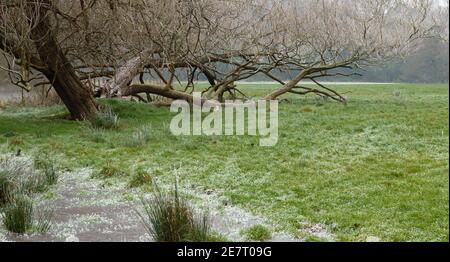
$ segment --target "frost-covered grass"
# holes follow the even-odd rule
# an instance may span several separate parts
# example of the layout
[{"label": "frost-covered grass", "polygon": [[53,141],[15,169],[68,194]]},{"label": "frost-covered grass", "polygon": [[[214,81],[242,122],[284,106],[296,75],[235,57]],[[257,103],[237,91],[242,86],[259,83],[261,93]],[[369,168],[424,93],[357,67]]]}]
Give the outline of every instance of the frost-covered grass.
[{"label": "frost-covered grass", "polygon": [[42,193],[46,191],[57,182],[58,176],[53,164],[50,159],[35,158],[33,163],[32,159],[25,157],[6,155],[0,155],[0,216],[3,227],[11,232],[22,234],[27,233],[44,233],[49,230],[51,221],[52,213],[48,210],[44,210],[42,207],[36,208],[34,200],[38,193]]},{"label": "frost-covered grass", "polygon": [[247,240],[254,241],[264,241],[268,240],[272,238],[272,235],[269,229],[262,225],[256,225],[244,230],[242,230],[241,234],[245,235]]},{"label": "frost-covered grass", "polygon": [[207,213],[198,214],[198,211],[194,209],[184,195],[179,192],[177,186],[171,193],[163,193],[160,189],[156,189],[151,199],[143,199],[142,202],[144,212],[139,214],[146,228],[155,241],[160,242],[209,242],[211,233],[211,219]]},{"label": "frost-covered grass", "polygon": [[[180,186],[189,184],[205,191],[212,190],[230,205],[235,205],[268,218],[276,225],[275,230],[283,230],[308,240],[306,232],[311,231],[311,240],[319,240],[314,233],[323,229],[339,241],[364,241],[375,238],[385,241],[448,241],[449,209],[449,158],[448,85],[347,85],[338,85],[336,89],[345,93],[349,100],[348,105],[318,100],[314,97],[300,98],[291,97],[292,101],[280,105],[280,138],[276,148],[262,148],[258,146],[259,137],[174,137],[168,129],[172,114],[165,108],[113,100],[100,102],[111,106],[119,118],[118,127],[112,130],[103,130],[93,133],[90,124],[64,120],[67,113],[63,107],[35,108],[7,108],[0,111],[0,151],[14,153],[20,148],[25,153],[46,152],[59,161],[58,165],[71,170],[86,167],[99,171],[112,164],[130,176],[138,169],[145,170],[154,178],[172,184],[174,174],[180,175]],[[270,85],[246,85],[245,89],[255,96],[265,93]],[[145,139],[138,137],[139,146],[130,146],[130,142],[139,130],[145,130]],[[110,185],[120,181],[127,184],[131,177],[119,176],[108,179]]]}]

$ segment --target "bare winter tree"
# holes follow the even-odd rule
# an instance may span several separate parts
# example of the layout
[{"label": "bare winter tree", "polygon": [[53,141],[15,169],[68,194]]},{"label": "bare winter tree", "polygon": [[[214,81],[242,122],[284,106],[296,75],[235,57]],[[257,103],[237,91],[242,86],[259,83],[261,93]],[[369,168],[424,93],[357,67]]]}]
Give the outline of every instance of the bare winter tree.
[{"label": "bare winter tree", "polygon": [[[138,24],[143,27],[138,29],[142,43],[135,41],[127,44],[131,46],[135,45],[135,54],[122,62],[113,78],[107,83],[106,88],[108,95],[134,95],[144,92],[157,94],[172,98],[191,99],[188,91],[193,92],[195,77],[202,73],[207,79],[211,86],[207,93],[212,98],[218,98],[228,89],[233,87],[232,82],[252,76],[247,74],[239,75],[244,67],[236,62],[246,56],[253,61],[257,61],[257,42],[263,33],[262,29],[264,25],[256,16],[271,12],[264,5],[251,1],[236,0],[232,1],[222,1],[210,0],[208,1],[166,1],[159,7],[150,1],[141,1],[134,5],[133,17],[140,22],[129,21],[130,26]],[[128,86],[129,82],[134,78],[137,72],[145,72],[158,78],[163,84],[159,86],[144,84]],[[174,84],[181,79],[187,80],[187,84],[182,91],[174,89]],[[122,12],[130,12],[130,7],[126,6]],[[139,50],[138,46],[144,47]]]},{"label": "bare winter tree", "polygon": [[[141,32],[147,42],[159,43],[151,57],[145,48],[134,57],[124,63],[107,86],[110,95],[136,95],[140,93],[152,93],[172,98],[190,99],[190,95],[186,91],[192,86],[197,73],[203,74],[208,80],[210,86],[204,93],[205,98],[221,100],[226,92],[232,96],[242,92],[234,86],[235,81],[246,79],[257,74],[263,74],[282,85],[278,89],[266,95],[266,99],[275,99],[286,93],[304,94],[313,93],[345,102],[344,96],[318,82],[320,78],[334,76],[352,76],[357,68],[379,63],[412,51],[420,39],[436,36],[440,33],[438,19],[446,9],[428,0],[403,1],[375,0],[367,1],[345,0],[322,0],[244,1],[167,1],[166,9],[158,10],[159,15],[143,16],[140,22],[150,30]],[[165,84],[159,86],[146,84],[128,85],[137,72],[147,70],[156,74]],[[174,89],[173,81],[180,73],[180,67],[186,70],[187,85],[183,91]],[[143,12],[152,13],[153,6],[146,0],[136,6]],[[278,79],[276,71],[291,72],[292,79]],[[302,80],[310,80],[317,84],[316,88],[306,87],[299,84]],[[164,21],[163,26],[158,28],[158,21]],[[169,72],[170,77],[166,80],[164,72]],[[171,10],[170,14],[163,11]],[[170,17],[168,21],[163,19]]]},{"label": "bare winter tree", "polygon": [[[412,51],[421,38],[436,36],[437,31],[436,22],[431,14],[438,14],[432,1],[392,1],[378,0],[364,1],[306,0],[304,1],[283,1],[281,14],[276,21],[288,26],[283,31],[276,42],[278,54],[284,56],[285,61],[297,69],[299,73],[287,82],[279,81],[283,86],[267,95],[266,99],[274,99],[288,92],[301,94],[312,92],[331,97],[338,100],[346,100],[336,92],[320,84],[318,80],[323,77],[354,74],[351,70],[381,62],[394,57],[403,55]],[[297,85],[304,79],[312,80],[322,90],[317,90]],[[345,74],[340,72],[351,72]]]},{"label": "bare winter tree", "polygon": [[[279,88],[266,95],[265,99],[276,99],[287,93],[304,94],[312,93],[345,102],[342,95],[320,83],[320,78],[340,75],[353,76],[355,69],[377,63],[411,52],[420,39],[440,35],[444,37],[448,36],[448,20],[443,27],[443,13],[448,12],[448,5],[438,5],[431,0],[273,0],[269,1],[259,0],[83,0],[76,1],[55,0],[0,0],[0,48],[10,61],[7,70],[15,84],[27,90],[39,85],[48,83],[53,86],[75,119],[85,119],[96,113],[97,109],[93,93],[95,79],[108,80],[101,88],[107,97],[133,96],[142,101],[151,101],[150,93],[173,99],[192,100],[192,94],[199,79],[207,79],[208,87],[202,90],[204,98],[222,101],[227,97],[245,97],[245,90],[239,90],[234,82],[258,75],[263,75],[279,83]],[[318,87],[306,87],[300,83],[304,80],[313,81]],[[277,77],[279,71],[292,76],[288,80]],[[145,79],[157,79],[159,84],[151,84]]]},{"label": "bare winter tree", "polygon": [[[14,76],[18,85],[28,91],[33,80],[38,80],[45,77],[52,85],[69,110],[74,119],[86,119],[97,112],[96,103],[89,89],[84,86],[72,65],[66,54],[67,50],[63,48],[60,42],[64,34],[70,34],[73,30],[62,34],[64,25],[59,29],[58,23],[67,24],[66,28],[75,29],[76,24],[71,17],[61,11],[59,6],[50,0],[30,1],[15,0],[11,1],[2,0],[0,6],[0,48],[6,53],[12,55],[13,61],[9,63],[8,71]],[[31,77],[30,75],[38,72],[39,76]],[[20,67],[19,71],[14,70],[16,64]]]}]

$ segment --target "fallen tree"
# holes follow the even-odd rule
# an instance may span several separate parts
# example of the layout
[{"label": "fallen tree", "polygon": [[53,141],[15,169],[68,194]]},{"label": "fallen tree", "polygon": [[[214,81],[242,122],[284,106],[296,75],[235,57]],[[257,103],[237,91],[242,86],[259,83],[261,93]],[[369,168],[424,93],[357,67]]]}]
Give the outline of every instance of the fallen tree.
[{"label": "fallen tree", "polygon": [[[212,0],[199,1],[189,0],[166,0],[117,1],[95,0],[65,1],[40,0],[32,1],[18,0],[0,2],[0,47],[10,60],[7,69],[13,82],[28,91],[34,86],[49,84],[53,86],[75,119],[86,119],[97,112],[92,89],[100,89],[105,97],[134,96],[140,101],[150,102],[149,95],[155,95],[171,99],[192,100],[193,91],[201,91],[204,99],[224,100],[238,98],[247,99],[246,91],[235,83],[257,76],[279,83],[278,88],[266,94],[264,98],[270,100],[279,98],[286,94],[306,95],[313,94],[346,103],[344,95],[321,83],[322,78],[357,75],[356,69],[376,64],[412,52],[422,38],[448,35],[448,25],[436,19],[449,9],[426,0],[376,0],[372,1],[342,0],[284,0],[260,1],[232,0],[228,1]],[[105,81],[104,86],[98,87],[93,84],[97,80]],[[197,85],[201,80],[206,80],[207,84]],[[303,84],[307,79],[312,85]]]},{"label": "fallen tree", "polygon": [[[132,74],[122,82],[121,91],[114,90],[113,95],[137,96],[141,93],[158,95],[174,99],[191,100],[194,89],[194,80],[200,75],[207,79],[209,86],[203,92],[204,98],[224,101],[225,94],[232,98],[239,96],[246,98],[245,91],[238,88],[235,83],[261,74],[267,78],[280,84],[279,88],[267,94],[264,98],[269,100],[276,99],[285,94],[307,95],[311,93],[345,103],[346,99],[343,95],[321,83],[320,79],[327,77],[357,75],[356,69],[375,64],[412,52],[423,37],[438,36],[442,32],[433,16],[447,9],[439,7],[428,1],[350,1],[329,0],[315,1],[273,1],[269,4],[246,5],[242,2],[238,5],[229,4],[227,15],[215,17],[215,1],[205,1],[210,4],[203,5],[188,1],[173,8],[172,21],[181,21],[183,26],[177,27],[169,22],[168,29],[158,29],[172,34],[172,38],[147,36],[162,47],[181,46],[174,50],[165,47],[153,54],[157,56],[147,56],[147,63],[144,62],[146,56],[140,56],[139,63],[134,63],[135,68],[129,69],[135,58],[125,62],[117,71],[114,79],[121,79],[125,72],[146,72],[162,82],[161,86],[143,83],[127,85],[136,76]],[[174,80],[180,76],[184,72],[185,85],[178,83],[178,90],[174,90]],[[291,72],[292,78],[286,80],[276,76],[276,72]],[[145,28],[157,22],[150,17],[141,21]],[[305,80],[311,81],[314,87],[299,84]],[[138,7],[145,12],[151,12],[145,4]],[[194,39],[190,30],[197,30]],[[181,44],[178,39],[184,39]]]}]

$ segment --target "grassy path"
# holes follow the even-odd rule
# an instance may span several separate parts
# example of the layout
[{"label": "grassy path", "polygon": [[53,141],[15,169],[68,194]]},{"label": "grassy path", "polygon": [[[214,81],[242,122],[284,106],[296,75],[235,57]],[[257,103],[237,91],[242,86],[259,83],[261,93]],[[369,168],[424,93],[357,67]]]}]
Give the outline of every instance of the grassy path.
[{"label": "grassy path", "polygon": [[90,170],[78,170],[74,172],[66,172],[60,176],[60,180],[56,186],[52,187],[50,191],[46,193],[37,200],[38,206],[44,209],[51,209],[53,214],[51,229],[46,234],[24,235],[19,236],[5,232],[2,232],[5,241],[33,241],[102,242],[126,242],[152,241],[135,212],[134,203],[127,201],[126,197],[128,196],[120,185],[105,187],[101,181],[90,179],[91,174]]}]

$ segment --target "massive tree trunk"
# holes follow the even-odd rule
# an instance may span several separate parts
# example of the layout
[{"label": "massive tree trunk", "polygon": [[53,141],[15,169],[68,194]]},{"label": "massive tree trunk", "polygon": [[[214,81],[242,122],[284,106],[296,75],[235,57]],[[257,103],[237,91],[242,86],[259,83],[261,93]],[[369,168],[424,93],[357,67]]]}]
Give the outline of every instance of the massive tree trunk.
[{"label": "massive tree trunk", "polygon": [[[68,109],[73,119],[82,120],[88,119],[97,113],[97,105],[94,97],[92,91],[82,84],[74,69],[62,51],[57,43],[51,28],[49,19],[47,15],[47,9],[41,7],[37,10],[39,19],[31,31],[31,37],[35,44],[40,58],[47,68],[41,72],[46,76],[65,105]],[[30,9],[33,9],[33,4],[31,4]]]}]

